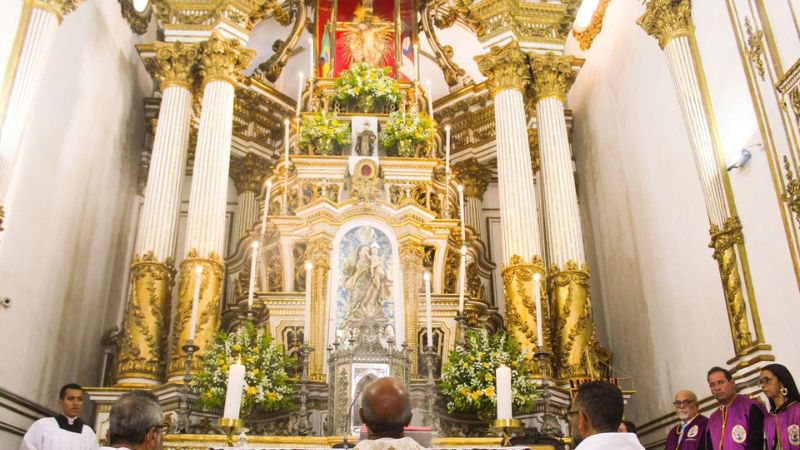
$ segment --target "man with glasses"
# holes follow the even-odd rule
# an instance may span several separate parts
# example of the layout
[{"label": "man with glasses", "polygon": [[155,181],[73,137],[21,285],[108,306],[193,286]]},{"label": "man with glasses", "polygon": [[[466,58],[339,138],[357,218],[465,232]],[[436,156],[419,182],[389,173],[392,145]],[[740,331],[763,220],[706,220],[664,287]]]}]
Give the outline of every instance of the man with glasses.
[{"label": "man with glasses", "polygon": [[623,416],[624,404],[622,393],[618,387],[610,383],[601,381],[594,381],[580,384],[574,403],[569,413],[571,431],[575,450],[644,450],[635,434],[616,432]]},{"label": "man with glasses", "polygon": [[692,391],[686,390],[682,390],[676,393],[674,403],[676,415],[681,421],[677,426],[671,429],[668,434],[666,443],[665,450],[696,450],[699,448],[706,431],[708,420],[705,416],[699,414],[697,396]]},{"label": "man with glasses", "polygon": [[157,398],[153,394],[142,391],[132,391],[121,396],[113,405],[109,417],[109,435],[110,447],[102,447],[101,450],[117,449],[136,450],[162,450],[162,434],[164,427],[164,420],[162,411]]},{"label": "man with glasses", "polygon": [[711,414],[708,422],[704,448],[710,450],[763,450],[763,428],[765,412],[762,404],[747,397],[736,393],[736,385],[731,372],[720,367],[712,367],[707,374],[707,380],[712,394],[721,406]]}]

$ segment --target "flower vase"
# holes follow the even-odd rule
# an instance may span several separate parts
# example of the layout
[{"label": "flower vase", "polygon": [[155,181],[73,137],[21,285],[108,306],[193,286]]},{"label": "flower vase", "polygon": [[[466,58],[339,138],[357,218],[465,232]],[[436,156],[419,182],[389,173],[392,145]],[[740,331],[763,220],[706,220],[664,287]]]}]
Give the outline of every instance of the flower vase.
[{"label": "flower vase", "polygon": [[316,148],[315,154],[320,155],[329,155],[333,153],[334,144],[332,137],[321,137],[317,139],[315,144]]},{"label": "flower vase", "polygon": [[413,141],[408,139],[403,140],[399,140],[397,143],[397,151],[399,156],[404,157],[411,157],[415,156],[415,146]]}]

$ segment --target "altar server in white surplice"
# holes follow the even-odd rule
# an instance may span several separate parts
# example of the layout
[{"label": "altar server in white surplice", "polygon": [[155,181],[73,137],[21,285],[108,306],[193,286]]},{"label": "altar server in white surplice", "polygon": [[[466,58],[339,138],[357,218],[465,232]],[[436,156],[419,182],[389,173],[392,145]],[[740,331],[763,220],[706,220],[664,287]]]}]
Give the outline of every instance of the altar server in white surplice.
[{"label": "altar server in white surplice", "polygon": [[362,420],[367,428],[368,438],[359,442],[353,450],[421,450],[423,447],[410,437],[404,437],[404,427],[410,424],[412,416],[411,409],[410,391],[402,382],[395,378],[385,377],[377,380],[368,385],[363,392],[361,407],[359,413]]},{"label": "altar server in white surplice", "polygon": [[24,435],[20,450],[98,450],[97,438],[93,430],[78,417],[83,407],[83,391],[80,385],[72,383],[64,386],[60,389],[58,402],[62,412],[56,417],[44,418],[35,422]]}]

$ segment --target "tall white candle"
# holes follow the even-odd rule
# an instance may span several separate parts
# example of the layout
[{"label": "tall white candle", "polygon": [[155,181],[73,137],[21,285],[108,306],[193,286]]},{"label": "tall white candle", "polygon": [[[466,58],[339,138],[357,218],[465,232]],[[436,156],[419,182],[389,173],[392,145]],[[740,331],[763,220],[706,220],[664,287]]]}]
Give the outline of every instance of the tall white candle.
[{"label": "tall white candle", "polygon": [[424,280],[425,287],[426,303],[427,330],[426,342],[428,347],[431,347],[433,345],[432,336],[432,310],[431,287],[431,277],[430,273],[426,271],[423,276]]},{"label": "tall white candle", "polygon": [[264,205],[261,226],[261,236],[266,234],[267,221],[268,213],[271,197],[272,180],[268,180],[266,183],[266,189]]},{"label": "tall white candle", "polygon": [[305,262],[306,278],[305,306],[304,329],[304,339],[306,343],[310,343],[311,325],[311,304],[312,298],[311,294],[312,288],[312,273],[313,265],[311,261]]},{"label": "tall white candle", "polygon": [[290,119],[284,119],[285,136],[284,139],[284,168],[288,174],[289,166],[289,148],[290,126]]},{"label": "tall white candle", "polygon": [[199,297],[202,280],[202,274],[203,270],[202,266],[198,265],[195,269],[195,279],[190,322],[189,335],[189,339],[193,341],[195,339],[197,318]]},{"label": "tall white candle", "polygon": [[465,240],[465,228],[464,205],[464,188],[462,184],[457,185],[457,189],[459,196],[459,206],[460,228],[461,238],[462,244]]},{"label": "tall white candle", "polygon": [[248,308],[252,308],[253,304],[255,285],[256,274],[257,264],[257,259],[259,246],[259,242],[253,242],[251,248],[251,266],[249,283],[248,300]]},{"label": "tall white candle", "polygon": [[536,314],[537,336],[537,345],[540,347],[544,347],[543,336],[543,320],[541,308],[540,276],[540,273],[535,273],[533,279],[534,277],[534,293]]},{"label": "tall white candle", "polygon": [[304,75],[301,71],[298,75],[299,79],[298,86],[298,90],[296,108],[296,116],[299,118],[302,105],[302,97],[303,89]]},{"label": "tall white candle", "polygon": [[496,370],[497,419],[509,419],[513,418],[512,411],[511,369],[505,365],[501,365]]},{"label": "tall white candle", "polygon": [[459,315],[463,315],[464,306],[465,290],[465,277],[466,257],[468,249],[465,245],[462,245],[460,252],[461,256],[460,257],[459,282],[459,296],[458,311]]},{"label": "tall white candle", "polygon": [[239,419],[244,384],[245,372],[245,367],[239,362],[230,365],[228,378],[224,411],[223,418]]},{"label": "tall white candle", "polygon": [[431,84],[430,80],[427,80],[426,83],[427,87],[427,91],[426,93],[428,98],[429,114],[432,119],[433,117],[433,104],[432,95]]},{"label": "tall white candle", "polygon": [[451,126],[446,124],[445,128],[446,138],[445,151],[445,155],[446,173],[449,174],[450,172],[450,146]]},{"label": "tall white candle", "polygon": [[309,56],[309,75],[312,81],[315,77],[314,62],[315,62],[313,38],[308,38]]}]

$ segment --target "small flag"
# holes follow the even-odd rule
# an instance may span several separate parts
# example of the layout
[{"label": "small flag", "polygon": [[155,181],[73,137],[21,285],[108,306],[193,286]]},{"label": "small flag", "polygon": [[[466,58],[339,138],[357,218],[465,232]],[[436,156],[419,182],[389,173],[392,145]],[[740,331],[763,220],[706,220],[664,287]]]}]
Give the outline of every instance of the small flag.
[{"label": "small flag", "polygon": [[323,33],[321,48],[319,56],[322,70],[321,76],[325,78],[333,77],[332,76],[331,51],[330,38],[331,23],[329,21],[325,26]]}]

